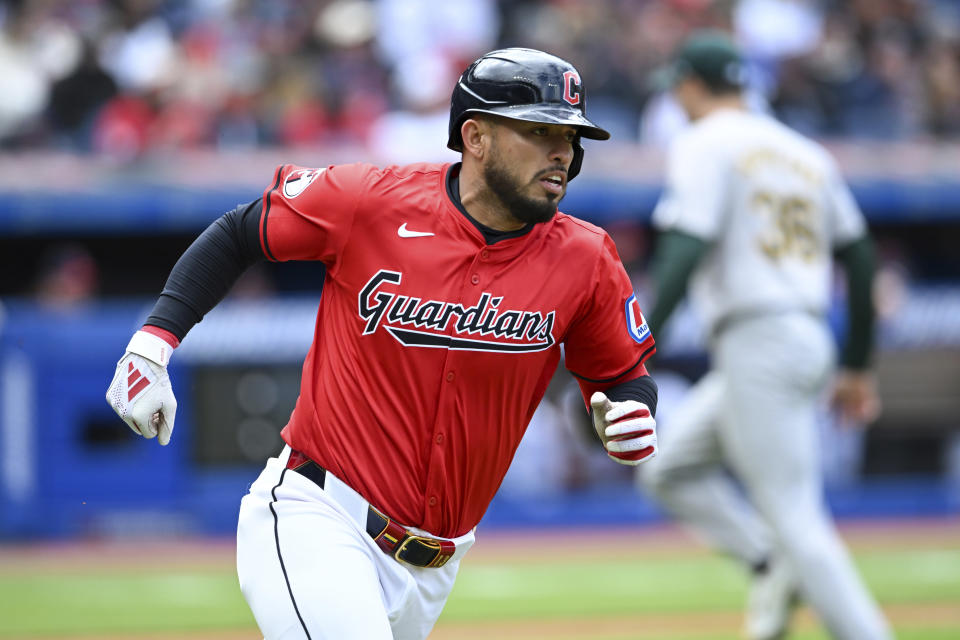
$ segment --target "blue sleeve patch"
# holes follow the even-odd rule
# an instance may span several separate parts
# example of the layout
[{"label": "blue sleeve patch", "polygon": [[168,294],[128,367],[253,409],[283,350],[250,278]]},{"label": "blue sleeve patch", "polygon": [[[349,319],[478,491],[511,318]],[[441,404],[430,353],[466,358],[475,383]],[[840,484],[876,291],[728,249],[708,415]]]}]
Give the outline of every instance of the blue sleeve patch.
[{"label": "blue sleeve patch", "polygon": [[625,318],[628,332],[633,339],[638,343],[642,343],[650,337],[651,333],[647,322],[643,316],[635,294],[625,302]]}]

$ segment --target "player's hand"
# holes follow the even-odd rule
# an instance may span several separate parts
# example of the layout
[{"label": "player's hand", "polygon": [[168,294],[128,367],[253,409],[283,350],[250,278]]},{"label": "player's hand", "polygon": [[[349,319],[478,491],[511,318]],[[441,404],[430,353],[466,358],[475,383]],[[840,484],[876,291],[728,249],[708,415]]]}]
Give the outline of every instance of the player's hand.
[{"label": "player's hand", "polygon": [[169,443],[173,428],[177,405],[166,369],[172,348],[161,338],[139,330],[131,340],[124,355],[117,364],[115,374],[106,394],[107,402],[134,432],[148,439],[156,437],[162,446]]},{"label": "player's hand", "polygon": [[596,431],[604,445],[608,455],[619,464],[635,465],[655,457],[657,449],[656,423],[648,407],[643,403],[632,400],[613,402],[602,392],[597,391],[591,396],[592,417]]},{"label": "player's hand", "polygon": [[869,371],[840,370],[834,382],[832,403],[838,412],[842,420],[862,424],[871,423],[879,417],[881,410],[881,403],[874,376]]}]

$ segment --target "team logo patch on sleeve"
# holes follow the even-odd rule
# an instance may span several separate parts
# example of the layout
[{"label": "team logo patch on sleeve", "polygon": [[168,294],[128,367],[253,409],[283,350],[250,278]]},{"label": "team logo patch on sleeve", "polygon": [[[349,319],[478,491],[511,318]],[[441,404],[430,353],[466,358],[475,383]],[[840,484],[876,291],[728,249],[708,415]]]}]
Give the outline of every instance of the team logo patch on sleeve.
[{"label": "team logo patch on sleeve", "polygon": [[291,172],[286,178],[283,185],[283,194],[286,198],[291,199],[296,197],[302,193],[311,183],[325,171],[324,167],[319,169],[302,169]]},{"label": "team logo patch on sleeve", "polygon": [[625,317],[628,333],[636,342],[641,343],[650,337],[651,333],[647,322],[642,313],[635,294],[625,302]]}]

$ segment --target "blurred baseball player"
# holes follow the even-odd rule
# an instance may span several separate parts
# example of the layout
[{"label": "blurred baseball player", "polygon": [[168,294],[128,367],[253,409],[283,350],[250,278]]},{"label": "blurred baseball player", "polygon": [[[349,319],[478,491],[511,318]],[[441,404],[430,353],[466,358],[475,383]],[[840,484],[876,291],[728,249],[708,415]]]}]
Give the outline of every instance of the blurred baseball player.
[{"label": "blurred baseball player", "polygon": [[463,73],[452,94],[448,146],[462,153],[462,163],[377,167],[361,164],[316,168],[280,167],[262,197],[216,220],[178,260],[145,327],[132,337],[107,394],[112,407],[141,435],[169,442],[176,408],[165,367],[177,343],[218,302],[246,267],[258,260],[319,260],[326,266],[314,340],[303,367],[300,397],[282,436],[287,446],[267,466],[242,501],[238,529],[238,574],[244,594],[266,639],[425,638],[435,623],[451,589],[460,562],[559,361],[562,342],[567,367],[577,378],[609,457],[633,465],[654,456],[656,387],[643,365],[655,346],[612,241],[601,229],[556,211],[569,181],[579,173],[583,157],[581,138],[604,140],[610,135],[586,118],[582,78],[570,63],[534,49],[505,49],[482,56]]},{"label": "blurred baseball player", "polygon": [[[768,117],[746,111],[741,95],[745,73],[739,52],[725,35],[709,31],[692,34],[667,70],[673,93],[693,123],[670,144],[665,191],[652,218],[660,232],[653,264],[658,298],[648,320],[656,333],[690,285],[691,301],[708,331],[712,370],[696,384],[661,437],[661,456],[637,473],[642,484],[676,516],[716,548],[736,557],[755,572],[745,619],[745,635],[752,640],[778,638],[787,631],[793,599],[800,595],[813,607],[835,639],[876,640],[891,637],[886,622],[857,575],[822,501],[815,414],[834,367],[835,349],[826,320],[833,254],[844,264],[848,278],[849,330],[839,374],[833,379],[835,399],[842,412],[856,421],[874,420],[880,405],[868,366],[874,326],[871,293],[873,254],[864,219],[827,151]],[[747,499],[734,487],[727,470],[743,485]]]}]

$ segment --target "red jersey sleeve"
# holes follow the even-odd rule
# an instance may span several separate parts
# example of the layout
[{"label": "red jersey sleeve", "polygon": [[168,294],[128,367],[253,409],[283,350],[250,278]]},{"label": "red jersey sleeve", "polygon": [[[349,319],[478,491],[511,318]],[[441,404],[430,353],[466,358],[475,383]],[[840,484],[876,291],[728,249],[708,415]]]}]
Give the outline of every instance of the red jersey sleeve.
[{"label": "red jersey sleeve", "polygon": [[271,186],[265,191],[260,224],[260,241],[265,255],[272,261],[306,260],[322,260],[329,268],[335,268],[337,259],[348,239],[353,226],[355,213],[362,199],[366,179],[375,168],[367,165],[355,164],[312,169],[285,164],[278,168]]},{"label": "red jersey sleeve", "polygon": [[655,352],[654,340],[640,308],[614,244],[608,235],[604,234],[603,243],[589,285],[589,292],[581,313],[568,332],[564,344],[566,368],[577,378],[586,401],[595,390],[602,390],[646,374],[645,360]]}]

